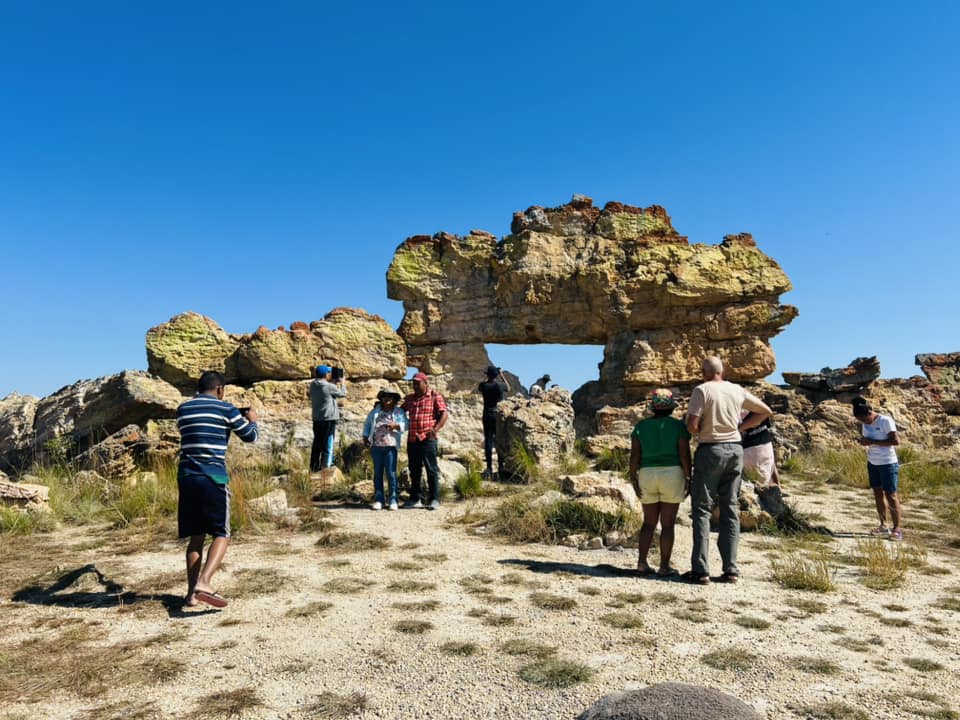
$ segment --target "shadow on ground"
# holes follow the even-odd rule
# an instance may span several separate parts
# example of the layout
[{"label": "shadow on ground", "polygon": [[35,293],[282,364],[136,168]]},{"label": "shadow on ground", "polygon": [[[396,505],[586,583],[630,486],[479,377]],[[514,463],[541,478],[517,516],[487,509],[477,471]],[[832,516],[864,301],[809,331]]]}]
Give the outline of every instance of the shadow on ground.
[{"label": "shadow on ground", "polygon": [[544,574],[557,573],[561,572],[589,577],[608,577],[631,578],[636,577],[636,571],[632,568],[619,567],[608,564],[588,565],[576,563],[555,562],[524,559],[502,559],[497,562],[504,565],[522,566],[532,572]]},{"label": "shadow on ground", "polygon": [[[71,608],[83,608],[94,609],[131,606],[141,603],[156,602],[163,606],[171,618],[188,618],[216,612],[214,609],[187,612],[183,612],[183,597],[167,593],[141,593],[131,590],[127,590],[120,584],[107,577],[92,563],[61,574],[54,582],[47,586],[35,584],[19,589],[12,594],[11,600],[24,603]],[[100,587],[96,590],[82,590],[66,591],[87,575],[92,575]]]}]

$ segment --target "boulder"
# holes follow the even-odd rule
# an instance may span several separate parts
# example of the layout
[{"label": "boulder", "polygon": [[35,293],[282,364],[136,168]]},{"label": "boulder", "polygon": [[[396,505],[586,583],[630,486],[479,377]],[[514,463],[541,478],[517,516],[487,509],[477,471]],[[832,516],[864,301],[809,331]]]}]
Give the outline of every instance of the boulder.
[{"label": "boulder", "polygon": [[13,393],[0,400],[0,471],[16,472],[30,463],[34,444],[34,420],[39,398]]},{"label": "boulder", "polygon": [[960,415],[960,352],[942,354],[918,354],[915,358],[915,363],[920,366],[924,374],[936,387],[943,408],[950,415]]},{"label": "boulder", "polygon": [[497,425],[496,448],[501,474],[508,476],[523,476],[525,470],[517,457],[516,448],[523,448],[531,461],[536,463],[541,469],[551,469],[558,466],[563,456],[573,450],[575,441],[574,414],[569,392],[560,388],[551,388],[540,398],[511,397],[500,402],[497,407]]},{"label": "boulder", "polygon": [[6,475],[0,472],[0,505],[15,507],[24,510],[44,512],[49,511],[49,488],[45,485],[30,483],[12,483]]},{"label": "boulder", "polygon": [[34,422],[35,444],[38,449],[49,450],[48,444],[67,437],[80,451],[102,438],[132,424],[143,424],[152,419],[174,417],[177,408],[185,399],[176,388],[163,380],[141,371],[124,371],[119,374],[94,380],[84,380],[62,389],[38,402]]},{"label": "boulder", "polygon": [[346,478],[337,466],[333,466],[311,474],[310,478],[312,490],[314,497],[321,496],[325,493],[345,486]]},{"label": "boulder", "polygon": [[262,496],[248,500],[246,505],[250,511],[258,515],[267,517],[282,518],[291,514],[291,508],[289,508],[286,494],[284,490],[280,489],[275,489]]},{"label": "boulder", "polygon": [[230,383],[238,378],[233,356],[240,344],[238,336],[230,335],[211,319],[194,312],[186,312],[148,330],[146,334],[146,348],[149,371],[186,392],[194,392],[200,375],[208,369],[222,372]]},{"label": "boulder", "polygon": [[617,473],[606,471],[594,471],[575,475],[560,475],[559,480],[563,492],[578,497],[592,497],[596,496],[609,498],[630,509],[635,509],[638,501],[635,489]]},{"label": "boulder", "polygon": [[640,689],[606,695],[578,716],[578,720],[762,720],[762,716],[748,705],[738,699],[714,689],[674,682],[656,684]]},{"label": "boulder", "polygon": [[842,394],[858,393],[880,377],[880,365],[876,356],[855,358],[848,366],[836,369],[824,368],[818,373],[783,372],[783,377],[787,384],[808,390],[837,395]]},{"label": "boulder", "polygon": [[144,466],[152,447],[151,439],[138,425],[128,425],[99,442],[77,456],[74,461],[76,466],[84,470],[93,471],[109,479],[127,479],[136,475],[140,467]]}]

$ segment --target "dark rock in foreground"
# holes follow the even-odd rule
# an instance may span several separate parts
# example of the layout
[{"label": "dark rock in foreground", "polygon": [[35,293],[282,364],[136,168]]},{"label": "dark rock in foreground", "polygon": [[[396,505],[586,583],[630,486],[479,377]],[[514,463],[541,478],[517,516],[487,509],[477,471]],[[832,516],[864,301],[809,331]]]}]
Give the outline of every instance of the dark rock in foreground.
[{"label": "dark rock in foreground", "polygon": [[641,689],[607,695],[578,716],[578,720],[762,720],[760,715],[749,706],[737,699],[713,689],[679,683],[660,683]]}]

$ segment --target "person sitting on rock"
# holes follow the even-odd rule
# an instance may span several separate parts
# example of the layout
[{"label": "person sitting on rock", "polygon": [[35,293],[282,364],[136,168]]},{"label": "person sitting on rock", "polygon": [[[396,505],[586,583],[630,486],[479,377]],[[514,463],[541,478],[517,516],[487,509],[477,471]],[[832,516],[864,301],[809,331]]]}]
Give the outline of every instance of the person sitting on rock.
[{"label": "person sitting on rock", "polygon": [[407,414],[397,406],[403,396],[396,387],[391,385],[378,392],[378,403],[368,415],[363,428],[363,442],[370,449],[374,467],[374,485],[375,493],[372,510],[381,510],[386,502],[383,477],[386,473],[389,486],[389,510],[396,511],[398,507],[397,459],[403,433],[407,426]]},{"label": "person sitting on rock", "polygon": [[486,467],[483,476],[488,479],[493,477],[492,457],[496,434],[496,407],[510,389],[509,383],[503,374],[502,369],[491,365],[486,370],[486,380],[478,384],[478,390],[481,394],[483,399],[482,424],[484,436],[484,452]]},{"label": "person sitting on rock", "polygon": [[671,416],[677,404],[671,390],[657,389],[649,397],[649,408],[654,415],[638,422],[632,431],[629,471],[631,482],[641,502],[643,511],[643,524],[639,534],[637,571],[639,575],[649,575],[654,572],[647,563],[647,557],[658,521],[660,525],[660,566],[656,574],[662,577],[676,575],[677,571],[670,565],[675,533],[675,522],[680,504],[689,492],[691,473],[690,434],[682,421]]},{"label": "person sitting on rock", "polygon": [[529,393],[531,396],[538,397],[546,391],[547,385],[551,380],[550,374],[544,374],[530,386]]}]

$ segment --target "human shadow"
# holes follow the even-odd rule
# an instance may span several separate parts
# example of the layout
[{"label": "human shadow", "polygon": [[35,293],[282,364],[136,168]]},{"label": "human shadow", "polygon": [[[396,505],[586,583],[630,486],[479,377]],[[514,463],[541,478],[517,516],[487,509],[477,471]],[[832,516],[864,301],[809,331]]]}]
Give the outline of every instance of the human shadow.
[{"label": "human shadow", "polygon": [[562,572],[581,576],[599,578],[608,577],[612,578],[635,577],[637,572],[631,568],[625,568],[603,563],[596,565],[522,559],[507,558],[499,560],[498,563],[505,565],[523,566],[528,570],[535,573],[546,574]]},{"label": "human shadow", "polygon": [[[60,575],[54,582],[47,586],[32,584],[15,591],[11,596],[11,600],[24,603],[71,608],[95,609],[130,606],[148,602],[158,602],[164,607],[170,618],[188,618],[218,612],[214,609],[184,612],[183,597],[167,593],[143,593],[126,589],[119,583],[106,576],[94,564],[90,563]],[[88,574],[93,576],[100,587],[95,590],[78,590],[64,592]]]}]

